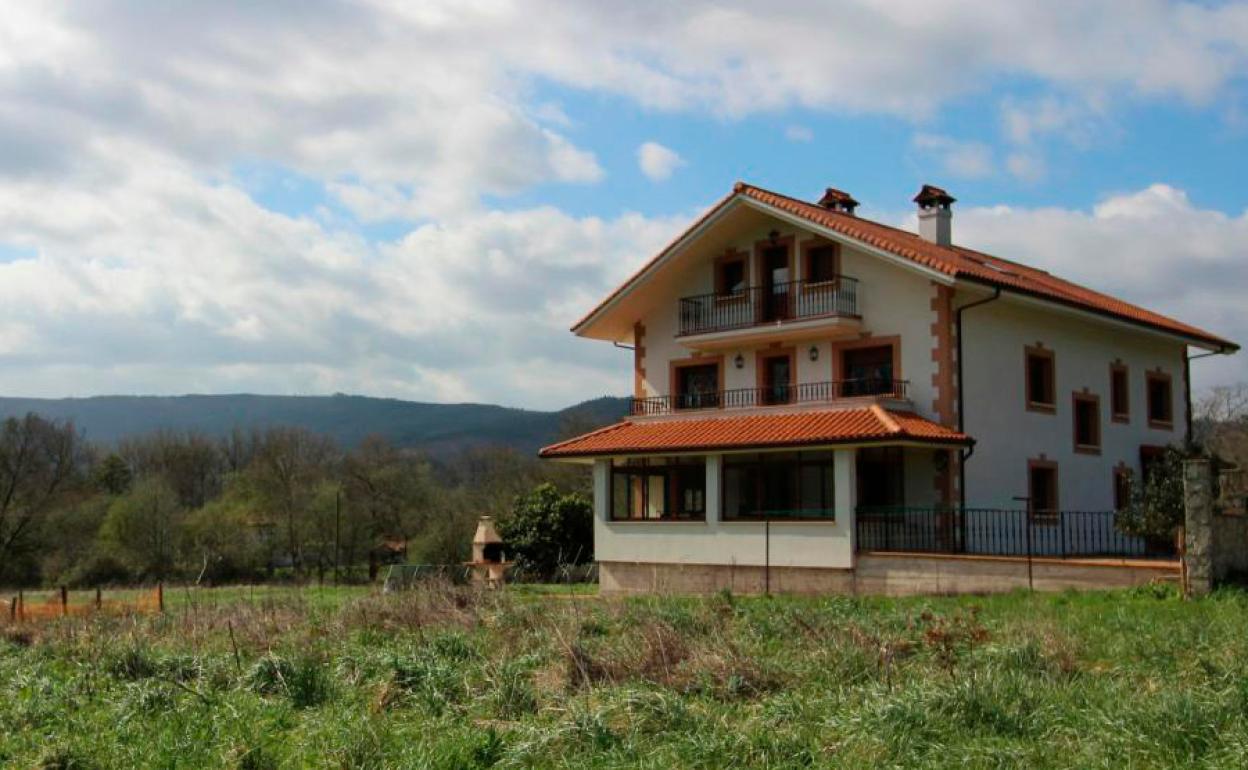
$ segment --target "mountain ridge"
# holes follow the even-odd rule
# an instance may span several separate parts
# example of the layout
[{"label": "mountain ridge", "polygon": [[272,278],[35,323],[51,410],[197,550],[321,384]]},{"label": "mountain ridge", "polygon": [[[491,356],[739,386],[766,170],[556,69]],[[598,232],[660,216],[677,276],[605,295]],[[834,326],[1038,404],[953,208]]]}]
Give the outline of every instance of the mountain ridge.
[{"label": "mountain ridge", "polygon": [[357,445],[368,435],[382,435],[397,445],[442,454],[474,446],[501,445],[532,452],[572,430],[587,429],[615,421],[627,412],[627,398],[602,396],[554,412],[476,403],[445,404],[342,394],[322,396],[281,396],[239,393],[235,394],[189,394],[173,396],[115,395],[50,399],[0,396],[0,420],[33,412],[49,419],[72,420],[88,441],[105,444],[162,430],[193,431],[221,437],[233,430],[293,425],[331,436],[344,448]]}]

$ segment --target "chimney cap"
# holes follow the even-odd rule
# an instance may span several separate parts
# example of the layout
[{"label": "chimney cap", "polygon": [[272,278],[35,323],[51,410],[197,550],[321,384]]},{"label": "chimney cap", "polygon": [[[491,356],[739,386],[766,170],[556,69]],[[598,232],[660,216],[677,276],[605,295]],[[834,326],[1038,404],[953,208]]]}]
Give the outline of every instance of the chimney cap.
[{"label": "chimney cap", "polygon": [[943,208],[947,208],[957,200],[943,189],[937,186],[929,184],[924,184],[919,192],[912,200],[921,207],[926,208],[936,206]]},{"label": "chimney cap", "polygon": [[846,192],[832,187],[827,187],[823,195],[818,202],[818,205],[826,209],[836,210],[844,212],[852,215],[859,202]]}]

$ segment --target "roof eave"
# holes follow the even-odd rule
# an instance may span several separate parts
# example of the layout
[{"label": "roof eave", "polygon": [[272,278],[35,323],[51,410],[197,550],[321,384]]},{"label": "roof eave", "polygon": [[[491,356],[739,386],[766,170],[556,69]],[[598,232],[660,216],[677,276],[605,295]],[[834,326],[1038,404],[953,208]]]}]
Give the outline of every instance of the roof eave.
[{"label": "roof eave", "polygon": [[1043,292],[1033,291],[971,275],[960,275],[957,281],[998,289],[1004,294],[1011,294],[1051,305],[1056,305],[1075,313],[1094,316],[1174,339],[1208,351],[1225,354],[1233,354],[1241,348],[1238,344],[1212,335],[1204,336],[1183,333],[1175,329],[1165,327],[1105,310],[1100,310],[1083,303],[1052,296]]}]

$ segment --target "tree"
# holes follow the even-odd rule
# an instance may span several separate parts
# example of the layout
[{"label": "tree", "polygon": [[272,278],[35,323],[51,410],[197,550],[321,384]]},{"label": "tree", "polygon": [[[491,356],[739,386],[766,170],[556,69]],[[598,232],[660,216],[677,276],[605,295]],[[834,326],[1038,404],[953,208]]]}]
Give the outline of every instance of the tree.
[{"label": "tree", "polygon": [[258,508],[257,519],[264,518],[281,533],[292,567],[298,570],[304,566],[304,549],[318,522],[314,505],[320,482],[330,475],[337,453],[332,439],[301,428],[273,428],[265,433],[244,476],[254,503]]},{"label": "tree", "polygon": [[184,512],[172,487],[164,478],[154,476],[142,480],[134,485],[129,492],[115,499],[110,506],[100,530],[103,541],[121,560],[138,575],[154,578],[163,578],[171,574],[175,565],[177,539],[181,520]]},{"label": "tree", "polygon": [[10,418],[0,423],[0,578],[15,571],[20,556],[24,556],[33,548],[40,523],[59,505],[72,495],[74,483],[80,476],[83,456],[78,435],[72,424],[50,421],[29,413],[23,419]]},{"label": "tree", "polygon": [[114,496],[123,494],[129,490],[133,480],[133,475],[128,465],[120,455],[112,452],[92,471],[92,479],[96,487]]},{"label": "tree", "polygon": [[554,575],[560,565],[584,563],[593,559],[593,530],[592,505],[586,497],[578,493],[562,494],[553,484],[543,483],[527,494],[518,496],[515,500],[511,513],[500,520],[499,530],[509,554],[513,554],[518,567],[548,578]]}]

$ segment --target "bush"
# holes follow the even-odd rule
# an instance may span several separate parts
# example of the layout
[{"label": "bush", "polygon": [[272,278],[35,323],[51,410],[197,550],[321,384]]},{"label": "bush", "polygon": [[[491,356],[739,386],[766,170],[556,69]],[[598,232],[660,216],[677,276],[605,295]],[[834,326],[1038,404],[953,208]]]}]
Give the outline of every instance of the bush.
[{"label": "bush", "polygon": [[517,497],[510,514],[499,521],[499,531],[506,545],[507,552],[515,558],[517,568],[543,579],[549,579],[556,575],[560,565],[585,563],[593,560],[593,529],[592,506],[589,500],[579,493],[561,494],[552,484],[543,483],[527,494]]}]

